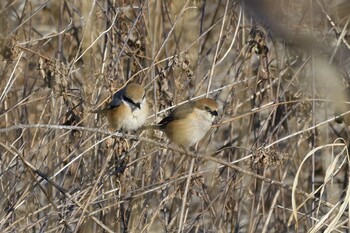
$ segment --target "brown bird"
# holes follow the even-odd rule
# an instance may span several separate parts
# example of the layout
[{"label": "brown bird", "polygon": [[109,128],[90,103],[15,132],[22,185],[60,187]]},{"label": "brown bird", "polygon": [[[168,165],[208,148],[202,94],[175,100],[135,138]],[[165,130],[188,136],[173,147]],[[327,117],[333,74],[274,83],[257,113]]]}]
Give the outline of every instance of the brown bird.
[{"label": "brown bird", "polygon": [[169,139],[173,142],[184,147],[188,147],[193,145],[202,139],[209,130],[210,129],[215,118],[218,114],[218,106],[217,102],[209,98],[203,98],[198,100],[189,102],[182,105],[176,108],[166,117],[157,124],[159,125],[151,126],[151,128],[160,130],[164,131]]},{"label": "brown bird", "polygon": [[99,113],[106,114],[109,123],[112,128],[116,130],[128,131],[129,130],[136,130],[142,126],[145,122],[149,114],[149,107],[145,95],[145,90],[141,85],[130,83],[124,88],[120,90],[114,94],[111,101],[108,106],[104,109],[100,110],[92,111],[94,113]]}]

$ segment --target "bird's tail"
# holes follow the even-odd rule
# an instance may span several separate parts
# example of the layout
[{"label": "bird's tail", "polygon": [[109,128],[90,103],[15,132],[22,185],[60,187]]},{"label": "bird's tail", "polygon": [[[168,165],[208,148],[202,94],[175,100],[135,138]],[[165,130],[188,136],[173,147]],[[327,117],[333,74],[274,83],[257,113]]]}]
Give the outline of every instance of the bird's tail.
[{"label": "bird's tail", "polygon": [[145,126],[143,126],[138,130],[160,130],[161,129],[160,125],[149,125]]},{"label": "bird's tail", "polygon": [[106,108],[104,109],[99,109],[90,111],[90,113],[94,113],[103,114],[107,113],[108,109]]}]

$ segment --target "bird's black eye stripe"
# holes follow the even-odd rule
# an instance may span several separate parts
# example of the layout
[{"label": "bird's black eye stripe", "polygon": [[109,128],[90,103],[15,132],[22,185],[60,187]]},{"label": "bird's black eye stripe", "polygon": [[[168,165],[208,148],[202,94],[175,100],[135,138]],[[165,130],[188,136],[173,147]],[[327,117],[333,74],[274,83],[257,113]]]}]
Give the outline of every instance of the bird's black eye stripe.
[{"label": "bird's black eye stripe", "polygon": [[135,105],[134,101],[129,98],[126,96],[123,97],[125,100],[126,101],[134,105]]},{"label": "bird's black eye stripe", "polygon": [[218,112],[214,110],[210,110],[212,109],[207,106],[205,106],[205,110],[207,111],[212,115],[217,116],[218,114]]},{"label": "bird's black eye stripe", "polygon": [[129,104],[130,102],[130,107],[131,105],[133,110],[137,108],[140,109],[140,103],[136,103],[132,100],[126,96],[122,97],[124,98],[124,100],[128,102]]}]

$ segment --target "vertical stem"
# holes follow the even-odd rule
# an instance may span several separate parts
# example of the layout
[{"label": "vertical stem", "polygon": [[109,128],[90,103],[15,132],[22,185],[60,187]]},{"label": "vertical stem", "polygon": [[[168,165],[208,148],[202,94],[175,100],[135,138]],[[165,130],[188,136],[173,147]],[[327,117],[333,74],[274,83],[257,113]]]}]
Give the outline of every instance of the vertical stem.
[{"label": "vertical stem", "polygon": [[[315,118],[316,113],[316,109],[315,94],[316,85],[315,82],[315,62],[314,49],[312,49],[311,52],[311,62],[312,82],[312,100],[313,98],[312,105],[312,126],[316,125],[316,116]],[[311,192],[314,193],[315,189],[315,154],[313,154],[311,159],[312,163],[311,168],[312,166],[311,173]],[[313,35],[314,26],[313,23],[313,0],[310,0],[310,21],[311,35]],[[311,144],[312,150],[315,146],[316,127],[312,131],[312,137]],[[311,209],[314,210],[315,208],[315,204],[313,201]],[[312,219],[316,219],[314,218],[316,217],[313,210],[312,212]],[[313,221],[312,226],[314,225]]]},{"label": "vertical stem", "polygon": [[226,3],[224,15],[222,21],[222,23],[219,36],[217,43],[217,46],[213,60],[213,63],[211,68],[209,77],[208,82],[207,90],[206,95],[207,98],[209,94],[212,81],[212,79],[215,67],[219,49],[220,49],[220,40],[221,40],[224,28],[226,16],[227,14],[229,2],[229,0],[227,0]]},{"label": "vertical stem", "polygon": [[184,192],[182,204],[180,217],[179,222],[178,233],[179,233],[183,232],[184,224],[184,223],[186,220],[184,217],[185,210],[186,206],[187,196],[191,179],[191,175],[192,176],[195,159],[196,158],[192,158],[186,182],[186,184]]}]

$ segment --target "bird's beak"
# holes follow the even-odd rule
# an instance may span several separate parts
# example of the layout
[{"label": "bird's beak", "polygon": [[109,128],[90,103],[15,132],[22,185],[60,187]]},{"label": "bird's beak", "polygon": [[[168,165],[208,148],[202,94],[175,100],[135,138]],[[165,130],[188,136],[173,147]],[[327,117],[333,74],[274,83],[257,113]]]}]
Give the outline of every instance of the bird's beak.
[{"label": "bird's beak", "polygon": [[216,111],[212,111],[211,114],[215,116],[218,116],[218,112]]},{"label": "bird's beak", "polygon": [[136,106],[140,109],[141,109],[141,103],[135,103]]}]

